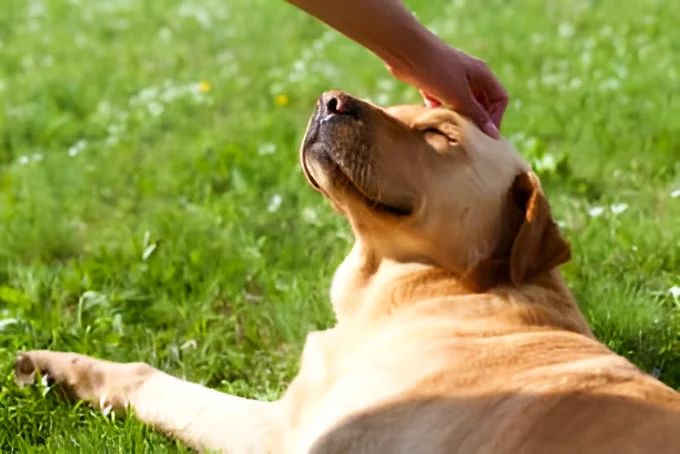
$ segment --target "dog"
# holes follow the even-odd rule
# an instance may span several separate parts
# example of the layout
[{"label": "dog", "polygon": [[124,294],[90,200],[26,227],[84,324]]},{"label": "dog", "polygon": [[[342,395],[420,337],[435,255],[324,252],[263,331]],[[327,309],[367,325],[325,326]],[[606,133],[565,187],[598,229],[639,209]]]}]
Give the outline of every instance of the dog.
[{"label": "dog", "polygon": [[138,419],[198,450],[217,450],[229,453],[423,453],[513,453],[680,453],[680,394],[644,372],[596,340],[558,269],[571,258],[570,248],[551,215],[551,207],[536,175],[507,140],[489,138],[467,119],[448,109],[405,105],[384,109],[340,91],[329,91],[318,99],[301,146],[300,163],[307,180],[350,224],[356,241],[333,277],[330,293],[338,323],[332,328],[308,334],[298,374],[278,401],[262,402],[229,395],[178,379],[143,363],[116,363],[67,352],[30,351],[17,356],[15,377],[21,385],[33,382],[36,374],[48,376],[73,394],[107,411],[132,409]]}]

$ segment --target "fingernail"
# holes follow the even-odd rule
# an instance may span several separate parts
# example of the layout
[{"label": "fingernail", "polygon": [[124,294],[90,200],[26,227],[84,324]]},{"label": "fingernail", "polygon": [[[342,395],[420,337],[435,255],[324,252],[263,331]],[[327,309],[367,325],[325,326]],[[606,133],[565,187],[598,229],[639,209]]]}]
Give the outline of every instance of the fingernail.
[{"label": "fingernail", "polygon": [[435,98],[429,95],[425,92],[421,90],[419,90],[422,97],[424,101],[424,104],[429,108],[433,108],[441,106],[441,103]]},{"label": "fingernail", "polygon": [[495,139],[500,139],[500,133],[494,123],[490,120],[485,123],[483,128],[482,128],[485,133]]}]

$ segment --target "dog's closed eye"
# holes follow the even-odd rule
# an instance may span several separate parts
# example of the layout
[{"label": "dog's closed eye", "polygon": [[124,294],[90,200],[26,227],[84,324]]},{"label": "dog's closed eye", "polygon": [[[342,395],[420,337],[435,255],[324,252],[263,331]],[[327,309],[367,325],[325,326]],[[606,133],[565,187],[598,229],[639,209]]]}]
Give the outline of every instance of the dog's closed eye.
[{"label": "dog's closed eye", "polygon": [[422,131],[425,136],[436,137],[440,137],[445,139],[448,143],[453,144],[458,144],[458,138],[439,129],[435,127],[429,127],[422,130]]},{"label": "dog's closed eye", "polygon": [[461,131],[456,120],[451,112],[441,109],[430,111],[415,120],[412,124],[413,128],[419,130],[427,141],[439,151],[449,151],[451,147],[457,147],[461,141]]},{"label": "dog's closed eye", "polygon": [[429,126],[421,129],[423,136],[428,143],[440,153],[448,153],[452,150],[457,149],[459,144],[458,136],[459,135],[450,130],[455,128],[442,128],[433,126]]}]

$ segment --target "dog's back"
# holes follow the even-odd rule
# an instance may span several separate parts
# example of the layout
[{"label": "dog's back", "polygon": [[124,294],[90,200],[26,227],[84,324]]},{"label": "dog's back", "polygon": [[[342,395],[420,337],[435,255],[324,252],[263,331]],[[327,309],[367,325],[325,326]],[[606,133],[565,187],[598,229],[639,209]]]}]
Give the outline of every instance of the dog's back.
[{"label": "dog's back", "polygon": [[[495,306],[496,294],[444,297],[424,301],[372,323],[339,325],[335,329],[309,335],[300,373],[283,400],[293,410],[291,434],[301,435],[292,452],[326,453],[398,453],[417,452],[440,453],[526,453],[561,452],[635,453],[640,452],[673,453],[680,445],[680,396],[588,336],[553,326],[517,325],[517,317],[460,318],[460,306]],[[515,294],[513,305],[518,308],[521,295]]]}]

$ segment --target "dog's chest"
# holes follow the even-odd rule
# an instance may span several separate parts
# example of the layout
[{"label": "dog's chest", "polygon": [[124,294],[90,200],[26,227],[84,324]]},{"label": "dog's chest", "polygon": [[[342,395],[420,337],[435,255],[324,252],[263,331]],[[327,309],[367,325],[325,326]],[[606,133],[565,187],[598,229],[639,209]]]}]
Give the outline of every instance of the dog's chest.
[{"label": "dog's chest", "polygon": [[372,408],[388,405],[406,399],[418,392],[419,384],[426,382],[441,371],[444,363],[449,369],[452,363],[436,358],[443,354],[437,347],[436,342],[413,342],[397,332],[388,329],[373,331],[370,336],[358,331],[353,332],[337,329],[312,333],[308,336],[301,362],[300,372],[289,388],[284,399],[286,403],[294,441],[290,441],[291,453],[308,452],[310,447],[325,433],[333,427]]}]

